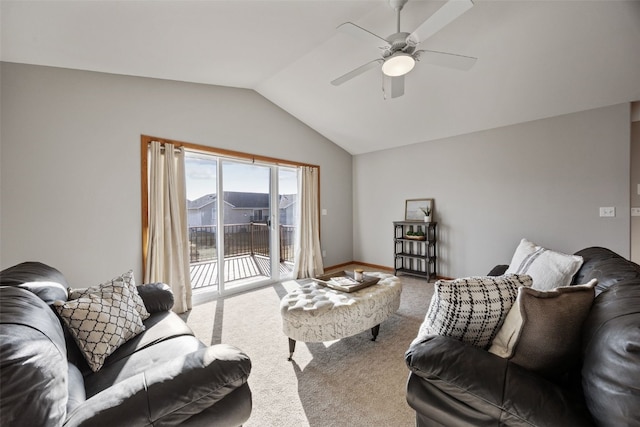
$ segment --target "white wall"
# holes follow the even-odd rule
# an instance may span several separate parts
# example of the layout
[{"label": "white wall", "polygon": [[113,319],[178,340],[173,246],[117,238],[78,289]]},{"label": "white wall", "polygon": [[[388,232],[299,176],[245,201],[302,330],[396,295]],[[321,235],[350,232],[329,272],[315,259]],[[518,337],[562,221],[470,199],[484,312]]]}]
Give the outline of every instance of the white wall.
[{"label": "white wall", "polygon": [[[543,246],[570,253],[592,245],[605,246],[629,258],[629,203],[630,105],[624,104],[389,150],[354,156],[354,258],[358,260],[386,266],[393,266],[392,221],[404,219],[404,200],[412,198],[434,198],[439,241],[439,274],[451,277],[485,274],[496,264],[508,264],[520,238],[525,237]],[[599,206],[616,206],[616,218],[599,218]]]},{"label": "white wall", "polygon": [[330,214],[322,217],[322,244],[327,253],[324,265],[333,265],[353,259],[351,242],[345,243],[345,236],[352,236],[352,211],[351,156],[346,152],[252,90],[238,89],[17,64],[1,63],[1,109],[2,107],[0,182],[1,227],[0,264],[2,268],[27,260],[42,261],[60,269],[73,286],[91,285],[134,267],[136,277],[141,277],[140,150],[140,135],[144,134],[320,165],[321,169],[321,204]]},{"label": "white wall", "polygon": [[[640,182],[640,102],[636,102],[637,115],[631,118],[636,121],[631,124],[631,163],[630,198],[632,207],[640,208],[640,194],[639,190]],[[631,260],[640,264],[640,216],[633,216],[631,219]]]}]

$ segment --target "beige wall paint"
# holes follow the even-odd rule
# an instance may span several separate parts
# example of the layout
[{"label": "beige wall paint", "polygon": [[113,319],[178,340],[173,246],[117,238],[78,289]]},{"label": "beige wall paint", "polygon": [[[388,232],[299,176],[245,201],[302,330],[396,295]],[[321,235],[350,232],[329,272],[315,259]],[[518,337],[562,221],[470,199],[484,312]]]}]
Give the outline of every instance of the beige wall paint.
[{"label": "beige wall paint", "polygon": [[[623,104],[389,150],[354,156],[354,259],[389,266],[393,264],[392,221],[403,219],[405,199],[434,198],[439,240],[439,274],[452,277],[486,274],[495,264],[508,264],[519,241],[524,237],[549,248],[571,253],[589,246],[605,246],[629,258],[629,201],[630,105]],[[618,215],[614,218],[599,218],[600,206],[614,206]]]},{"label": "beige wall paint", "polygon": [[330,265],[352,260],[351,240],[345,236],[352,236],[352,210],[351,155],[255,92],[250,90],[6,63],[2,63],[0,92],[2,113],[1,142],[1,225],[0,264],[3,268],[25,260],[41,261],[61,269],[73,286],[91,285],[133,268],[137,277],[141,277],[140,170],[140,135],[144,134],[320,165],[321,169],[321,207],[328,210],[328,215],[322,217],[322,245],[327,253],[325,264]]}]

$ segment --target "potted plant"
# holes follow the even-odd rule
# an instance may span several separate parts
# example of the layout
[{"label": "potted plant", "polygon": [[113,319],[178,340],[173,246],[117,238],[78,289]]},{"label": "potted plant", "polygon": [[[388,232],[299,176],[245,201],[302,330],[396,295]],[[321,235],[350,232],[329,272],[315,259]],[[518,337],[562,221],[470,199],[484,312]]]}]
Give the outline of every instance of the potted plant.
[{"label": "potted plant", "polygon": [[430,207],[422,207],[420,208],[424,215],[424,222],[431,222],[431,214],[432,212]]}]

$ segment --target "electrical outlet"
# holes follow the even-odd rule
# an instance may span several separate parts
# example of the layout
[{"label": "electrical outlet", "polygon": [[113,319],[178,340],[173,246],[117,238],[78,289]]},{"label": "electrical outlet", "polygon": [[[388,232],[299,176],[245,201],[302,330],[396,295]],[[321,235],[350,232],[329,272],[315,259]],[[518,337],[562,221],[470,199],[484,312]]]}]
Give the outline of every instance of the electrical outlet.
[{"label": "electrical outlet", "polygon": [[631,216],[640,216],[640,207],[634,207],[632,208],[631,209]]},{"label": "electrical outlet", "polygon": [[600,207],[599,210],[599,216],[602,217],[615,217],[615,207]]}]

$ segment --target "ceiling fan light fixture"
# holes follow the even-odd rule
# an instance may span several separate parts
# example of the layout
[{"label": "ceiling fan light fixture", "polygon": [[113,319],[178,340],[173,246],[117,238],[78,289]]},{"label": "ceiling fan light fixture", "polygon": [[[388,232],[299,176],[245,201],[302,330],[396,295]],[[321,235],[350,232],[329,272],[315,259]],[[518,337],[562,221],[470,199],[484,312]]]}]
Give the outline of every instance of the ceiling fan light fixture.
[{"label": "ceiling fan light fixture", "polygon": [[406,53],[402,52],[396,52],[385,60],[382,66],[382,72],[386,75],[390,77],[395,77],[402,76],[410,72],[414,68],[415,64],[415,59],[410,55]]}]

